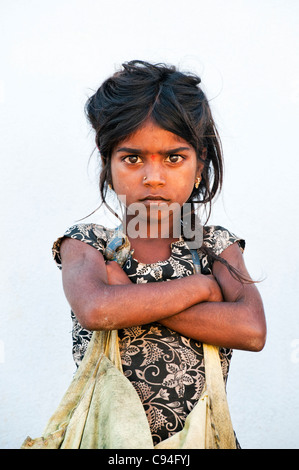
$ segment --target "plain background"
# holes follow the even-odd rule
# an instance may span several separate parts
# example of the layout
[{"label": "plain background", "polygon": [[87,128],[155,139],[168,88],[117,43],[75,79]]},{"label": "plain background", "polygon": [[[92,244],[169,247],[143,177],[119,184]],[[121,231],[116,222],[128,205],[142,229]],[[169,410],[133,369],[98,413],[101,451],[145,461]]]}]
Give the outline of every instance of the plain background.
[{"label": "plain background", "polygon": [[[268,326],[267,344],[260,354],[235,350],[228,385],[228,396],[234,426],[242,448],[299,448],[298,417],[299,357],[298,292],[299,263],[298,246],[298,109],[299,101],[298,32],[299,4],[297,0],[171,0],[112,0],[0,0],[0,100],[1,126],[0,143],[1,165],[1,282],[0,374],[1,380],[0,423],[0,448],[19,448],[27,436],[40,436],[49,418],[58,405],[72,378],[75,370],[71,355],[71,323],[68,305],[64,297],[60,273],[52,260],[51,249],[53,241],[71,225],[94,210],[99,204],[97,155],[93,153],[94,137],[85,119],[83,108],[88,96],[125,61],[136,59],[170,63],[199,74],[211,104],[223,143],[225,162],[225,180],[223,192],[216,202],[211,222],[222,225],[246,239],[247,247],[244,255],[248,269],[255,279],[263,279],[259,286],[264,302]],[[113,225],[113,219],[98,211],[88,221]]]}]

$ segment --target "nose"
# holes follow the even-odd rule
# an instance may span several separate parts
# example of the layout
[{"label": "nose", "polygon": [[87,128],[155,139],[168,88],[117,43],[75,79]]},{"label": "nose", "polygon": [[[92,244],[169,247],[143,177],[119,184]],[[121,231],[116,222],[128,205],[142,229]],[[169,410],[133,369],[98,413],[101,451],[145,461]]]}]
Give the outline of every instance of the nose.
[{"label": "nose", "polygon": [[165,175],[163,170],[162,165],[157,162],[158,163],[153,163],[146,165],[145,171],[143,179],[143,184],[147,186],[156,187],[164,186],[166,182]]}]

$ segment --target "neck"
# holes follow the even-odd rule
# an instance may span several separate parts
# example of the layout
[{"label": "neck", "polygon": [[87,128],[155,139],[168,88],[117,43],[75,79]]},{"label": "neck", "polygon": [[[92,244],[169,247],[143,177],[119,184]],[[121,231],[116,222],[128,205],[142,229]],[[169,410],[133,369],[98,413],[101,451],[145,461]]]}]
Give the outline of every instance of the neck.
[{"label": "neck", "polygon": [[173,220],[153,220],[150,224],[148,220],[140,220],[136,221],[136,217],[128,216],[124,224],[125,232],[130,242],[131,247],[134,251],[134,258],[143,263],[152,263],[168,259],[171,253],[171,243],[180,239],[180,225],[173,224]]},{"label": "neck", "polygon": [[132,238],[128,234],[128,238],[136,260],[143,263],[149,264],[167,260],[171,254],[171,244],[179,239],[170,237],[164,238],[152,238],[148,237],[144,238],[140,237]]},{"label": "neck", "polygon": [[134,217],[136,216],[127,215],[124,225],[125,232],[130,239],[141,239],[145,241],[154,240],[158,239],[171,241],[179,239],[181,234],[181,226],[180,217],[177,217],[174,221],[173,217],[166,217],[165,219],[159,220],[154,219],[146,220],[139,218]]}]

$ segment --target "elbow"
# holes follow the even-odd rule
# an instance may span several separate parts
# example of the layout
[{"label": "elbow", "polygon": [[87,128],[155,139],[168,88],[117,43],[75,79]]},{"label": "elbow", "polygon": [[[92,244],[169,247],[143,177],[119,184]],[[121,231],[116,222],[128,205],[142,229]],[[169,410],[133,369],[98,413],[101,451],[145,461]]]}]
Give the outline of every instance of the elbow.
[{"label": "elbow", "polygon": [[93,316],[90,311],[85,312],[78,310],[73,310],[74,313],[79,322],[83,329],[90,331],[101,330],[100,326]]},{"label": "elbow", "polygon": [[85,312],[73,309],[73,312],[82,327],[83,328],[89,331],[99,331],[101,330],[106,331],[110,330],[115,329],[114,326],[107,316],[103,315],[100,311],[96,310],[97,311],[86,310]]},{"label": "elbow", "polygon": [[89,331],[93,331],[97,328],[95,328],[95,324],[91,314],[90,310],[81,306],[71,305],[71,308],[74,315],[82,328]]},{"label": "elbow", "polygon": [[254,352],[258,352],[262,351],[265,345],[266,341],[267,333],[267,329],[265,316],[263,304],[261,300],[257,302],[245,302],[241,301],[242,305],[242,319],[243,317],[242,327],[240,333],[240,338],[243,338],[243,347],[242,349]]},{"label": "elbow", "polygon": [[116,329],[116,327],[110,316],[108,312],[104,310],[103,312],[101,308],[94,308],[92,309],[87,309],[82,316],[82,324],[80,320],[79,321],[83,328],[92,331],[96,331],[94,330],[101,331],[99,330],[107,331],[111,330]]},{"label": "elbow", "polygon": [[260,352],[264,348],[266,341],[266,328],[262,328],[260,329],[256,329],[250,336],[248,347],[247,349],[250,351],[255,352]]},{"label": "elbow", "polygon": [[248,347],[248,351],[258,352],[262,351],[266,343],[267,331],[266,323],[264,315],[264,314],[263,310],[258,316],[258,320],[253,321],[250,328],[249,327],[250,332],[248,335],[249,342]]},{"label": "elbow", "polygon": [[85,302],[72,308],[74,314],[83,328],[89,331],[98,331],[102,330],[106,331],[110,330],[115,329],[114,323],[111,319],[111,316],[104,302],[94,302],[90,300],[89,302]]}]

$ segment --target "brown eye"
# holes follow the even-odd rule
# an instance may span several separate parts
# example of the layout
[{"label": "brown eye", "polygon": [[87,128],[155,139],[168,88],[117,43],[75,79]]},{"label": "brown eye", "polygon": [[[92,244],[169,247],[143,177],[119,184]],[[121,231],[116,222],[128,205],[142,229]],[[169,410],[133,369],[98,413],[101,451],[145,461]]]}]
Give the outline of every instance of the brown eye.
[{"label": "brown eye", "polygon": [[178,163],[182,161],[183,159],[184,158],[180,155],[172,154],[174,155],[169,155],[166,160],[172,163]]},{"label": "brown eye", "polygon": [[140,163],[141,161],[140,157],[137,155],[130,155],[126,156],[123,160],[127,163],[132,164]]}]

